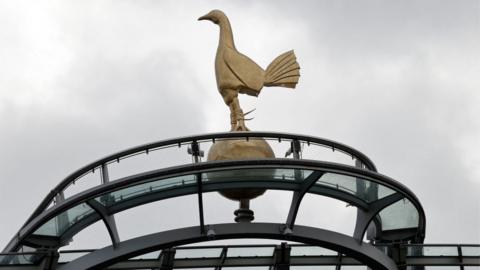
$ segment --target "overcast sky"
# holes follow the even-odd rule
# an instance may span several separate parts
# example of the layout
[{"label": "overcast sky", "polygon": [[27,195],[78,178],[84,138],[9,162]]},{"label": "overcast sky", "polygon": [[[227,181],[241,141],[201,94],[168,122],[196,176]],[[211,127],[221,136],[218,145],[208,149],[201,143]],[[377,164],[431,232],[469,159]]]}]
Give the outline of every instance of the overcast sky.
[{"label": "overcast sky", "polygon": [[[414,191],[422,203],[427,215],[427,243],[480,243],[480,1],[345,1],[326,1],[4,1],[0,1],[0,242],[2,249],[46,194],[64,177],[85,164],[116,151],[148,142],[201,133],[227,131],[229,127],[229,113],[216,89],[213,65],[218,39],[218,26],[195,19],[213,9],[223,9],[231,20],[237,49],[265,67],[280,53],[294,48],[302,69],[298,89],[265,88],[259,98],[241,97],[244,110],[257,109],[248,125],[251,130],[299,133],[331,139],[353,146],[369,156],[377,165],[379,172],[397,179]],[[336,229],[335,221],[342,223],[343,215],[326,207],[335,203],[318,201],[313,223]],[[264,198],[278,197],[278,205],[266,199],[257,208],[260,221],[262,209],[287,207],[280,191]],[[160,220],[154,215],[142,218],[150,224],[170,223],[172,228],[182,222]],[[127,224],[137,216],[133,214],[116,217]],[[136,225],[123,231],[131,237],[140,231]],[[177,208],[179,199],[165,203]],[[143,207],[153,211],[159,203]],[[355,214],[350,210],[341,210],[348,215]]]}]

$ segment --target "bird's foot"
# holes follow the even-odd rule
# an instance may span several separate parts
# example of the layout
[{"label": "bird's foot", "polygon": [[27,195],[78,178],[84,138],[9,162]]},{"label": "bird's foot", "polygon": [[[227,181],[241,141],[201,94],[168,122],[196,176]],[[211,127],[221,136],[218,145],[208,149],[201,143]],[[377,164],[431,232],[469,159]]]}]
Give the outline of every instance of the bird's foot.
[{"label": "bird's foot", "polygon": [[250,131],[246,126],[243,119],[242,120],[238,120],[238,121],[234,130],[235,131]]},{"label": "bird's foot", "polygon": [[242,110],[240,110],[237,114],[236,122],[234,127],[232,122],[232,131],[251,131],[246,127],[245,122],[253,119],[254,118],[246,118],[244,117],[255,110],[255,109],[252,110],[244,114]]}]

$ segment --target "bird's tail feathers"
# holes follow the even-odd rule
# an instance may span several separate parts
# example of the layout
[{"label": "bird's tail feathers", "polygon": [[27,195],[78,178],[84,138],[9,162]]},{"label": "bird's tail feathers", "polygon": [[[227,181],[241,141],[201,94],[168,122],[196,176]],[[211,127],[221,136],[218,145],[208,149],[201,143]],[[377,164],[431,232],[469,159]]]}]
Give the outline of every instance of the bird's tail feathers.
[{"label": "bird's tail feathers", "polygon": [[280,55],[272,61],[272,63],[268,66],[266,70],[265,81],[264,86],[278,86],[290,88],[295,88],[300,76],[300,67],[296,60],[296,57],[292,49],[291,50]]}]

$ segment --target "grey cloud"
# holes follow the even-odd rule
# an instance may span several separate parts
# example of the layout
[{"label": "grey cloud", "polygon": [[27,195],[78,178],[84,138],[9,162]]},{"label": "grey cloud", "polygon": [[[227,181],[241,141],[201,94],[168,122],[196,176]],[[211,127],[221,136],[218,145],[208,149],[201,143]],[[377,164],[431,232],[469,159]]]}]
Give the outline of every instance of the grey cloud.
[{"label": "grey cloud", "polygon": [[[15,232],[48,190],[71,171],[101,156],[135,145],[164,138],[204,132],[222,131],[228,128],[228,113],[215,89],[212,63],[219,30],[209,24],[199,25],[193,19],[213,8],[224,8],[231,17],[238,48],[264,66],[283,50],[295,49],[302,67],[302,76],[297,90],[265,88],[258,100],[241,97],[245,108],[257,107],[254,120],[248,124],[251,129],[296,132],[334,139],[360,149],[377,163],[380,172],[400,180],[418,195],[427,213],[427,242],[480,242],[479,174],[471,170],[480,135],[478,79],[480,57],[479,46],[478,1],[405,1],[388,3],[373,1],[306,1],[294,4],[290,1],[250,2],[204,2],[192,4],[129,2],[122,5],[106,3],[90,14],[82,7],[65,6],[62,16],[65,38],[60,40],[71,57],[65,70],[48,85],[55,94],[53,101],[36,98],[20,106],[12,91],[0,92],[0,122],[2,126],[0,164],[0,205],[14,204],[17,208],[2,208],[3,213],[10,217],[9,223],[1,222],[0,244],[5,243]],[[28,93],[32,92],[28,83],[12,79],[0,81],[1,89],[19,89]],[[258,211],[268,208],[264,201]],[[325,207],[325,215],[334,213]],[[315,222],[326,224],[320,217]],[[223,214],[232,209],[221,209]]]}]

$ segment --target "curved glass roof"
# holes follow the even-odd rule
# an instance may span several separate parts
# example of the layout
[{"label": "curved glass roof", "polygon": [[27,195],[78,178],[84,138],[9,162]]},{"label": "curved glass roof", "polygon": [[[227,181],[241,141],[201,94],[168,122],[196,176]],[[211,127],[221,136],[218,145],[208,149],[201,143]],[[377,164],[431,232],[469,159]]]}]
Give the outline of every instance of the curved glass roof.
[{"label": "curved glass roof", "polygon": [[[197,177],[201,178],[203,192],[209,192],[217,190],[241,188],[245,186],[270,189],[299,190],[304,183],[317,172],[323,172],[314,179],[314,183],[307,192],[320,195],[332,197],[349,203],[362,208],[390,195],[403,192],[397,188],[391,187],[389,183],[380,184],[377,178],[375,183],[369,177],[360,178],[348,172],[333,172],[323,168],[313,169],[305,169],[278,167],[261,168],[250,165],[243,168],[213,168],[209,170],[192,174],[177,175],[169,177],[152,175],[151,177],[142,177],[142,180],[129,185],[122,186],[118,183],[113,191],[94,196],[87,200],[94,200],[104,206],[109,213],[113,213],[134,207],[143,204],[169,197],[169,192],[176,191],[178,195],[185,195],[197,193]],[[51,218],[34,231],[34,235],[61,236],[66,231],[79,223],[87,216],[97,216],[92,222],[101,218],[86,202],[81,202]],[[383,230],[388,230],[410,228],[417,228],[419,224],[419,211],[403,194],[403,199],[385,207],[379,214]]]},{"label": "curved glass roof", "polygon": [[[198,193],[201,202],[202,193],[233,189],[252,188],[288,190],[295,194],[289,214],[285,219],[288,226],[293,226],[297,212],[304,194],[308,193],[331,197],[355,206],[362,210],[369,222],[373,220],[367,215],[376,214],[375,224],[381,224],[380,232],[407,228],[415,230],[407,233],[419,235],[422,240],[425,227],[425,218],[422,207],[412,192],[398,182],[376,173],[375,165],[368,157],[356,150],[340,143],[324,139],[300,135],[265,132],[228,132],[187,137],[161,141],[132,148],[109,156],[87,165],[71,174],[49,193],[4,251],[14,251],[24,244],[28,245],[30,236],[47,236],[67,240],[89,225],[101,219],[109,226],[108,216],[140,205],[169,198]],[[265,138],[275,148],[273,144],[289,147],[284,155],[295,158],[280,158],[260,160],[246,160],[211,162],[201,162],[202,153],[191,149],[206,149],[217,140],[243,139],[252,141],[256,138]],[[135,171],[115,180],[109,179],[109,167],[131,157],[145,156],[154,151],[161,152],[165,149],[177,149],[185,155],[187,148],[193,163],[182,162],[177,166],[155,169],[163,166],[155,165],[151,171]],[[338,163],[337,159],[325,160],[325,155],[316,156],[318,148],[334,153],[338,152],[347,157]],[[88,189],[71,192],[71,188],[79,181],[88,181]],[[301,145],[298,153],[291,155],[294,143]],[[306,153],[309,160],[302,159],[302,153]],[[199,207],[201,214],[203,210],[200,203]],[[284,153],[276,153],[278,157]],[[61,199],[68,195],[68,199]]]}]

